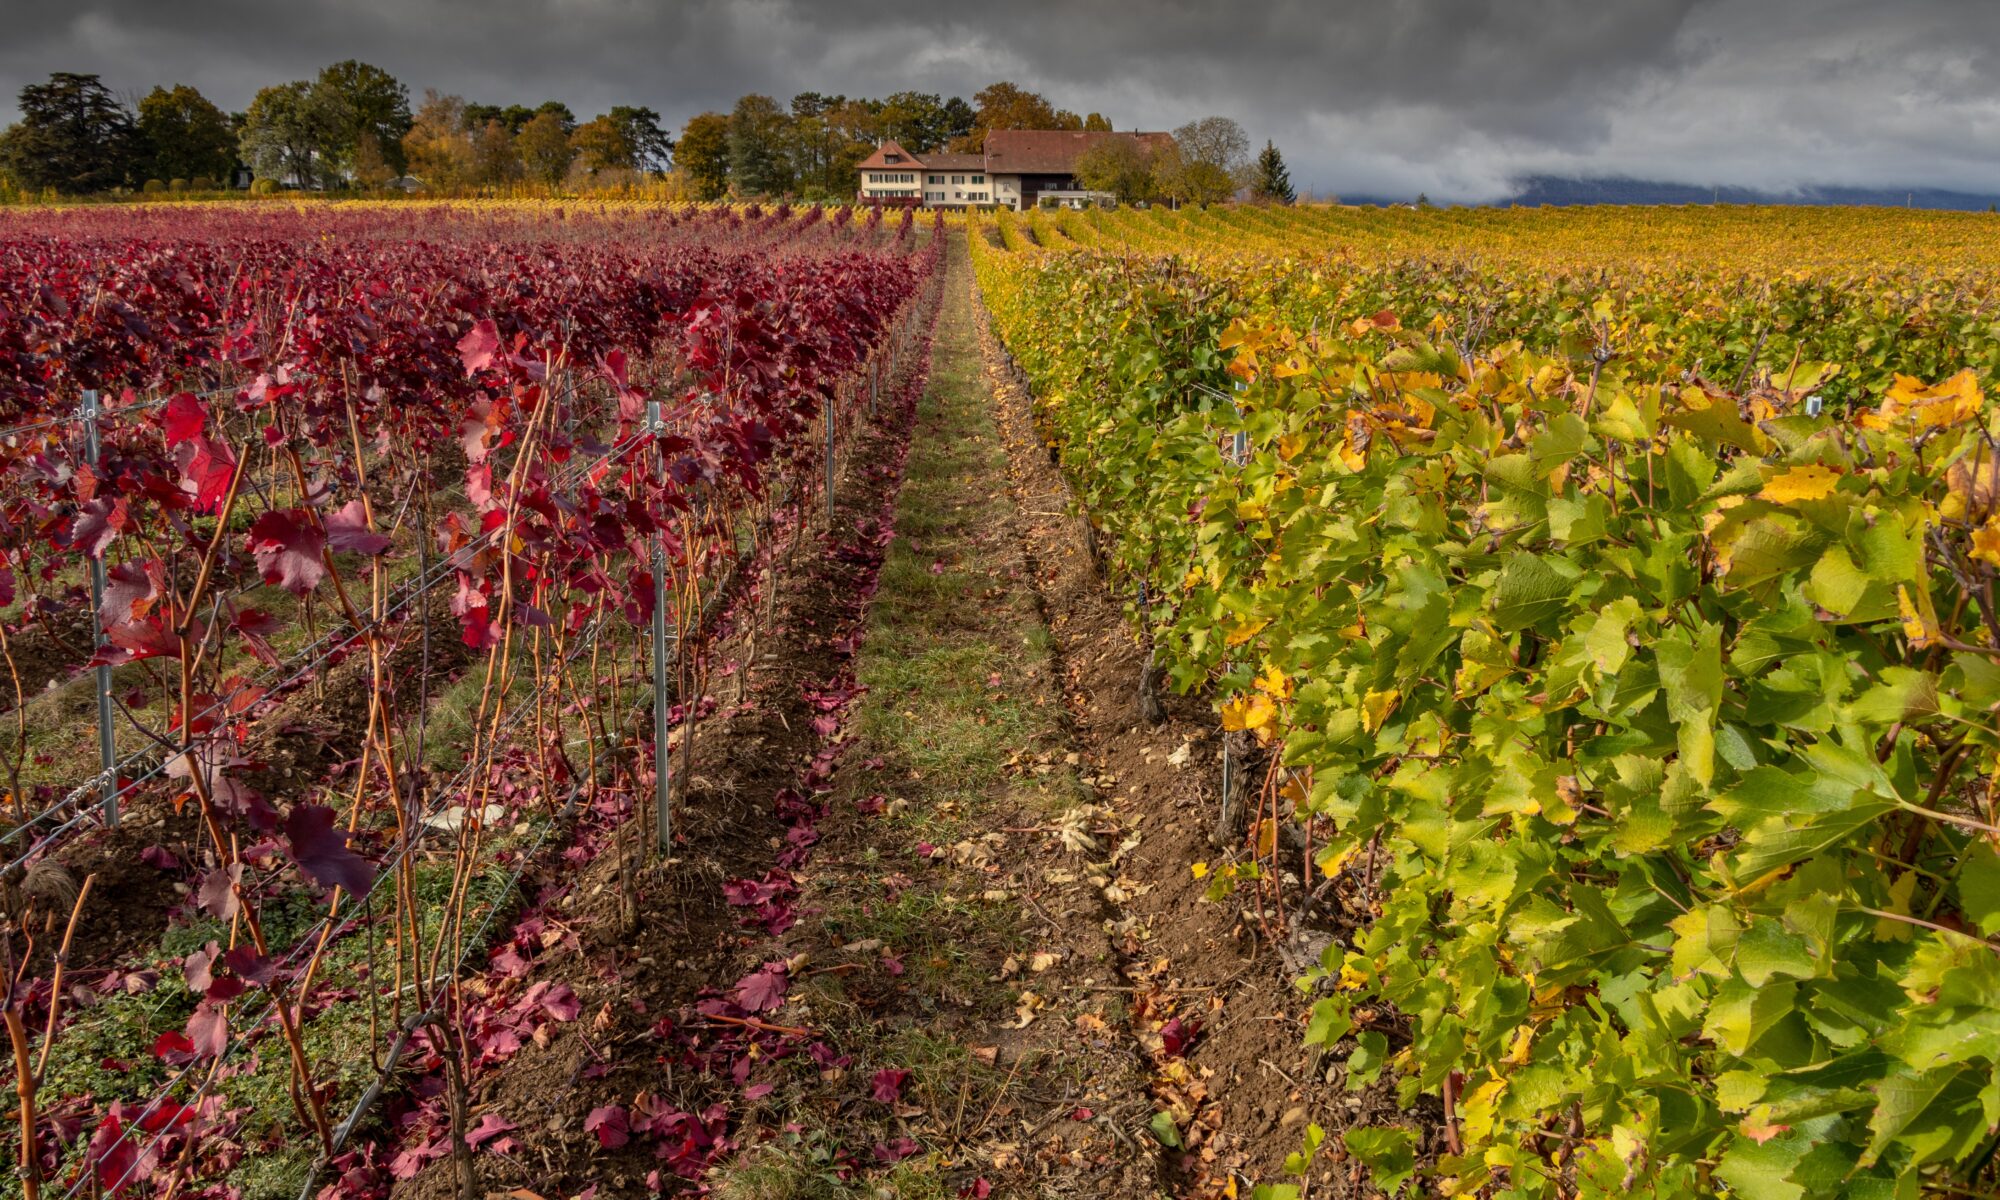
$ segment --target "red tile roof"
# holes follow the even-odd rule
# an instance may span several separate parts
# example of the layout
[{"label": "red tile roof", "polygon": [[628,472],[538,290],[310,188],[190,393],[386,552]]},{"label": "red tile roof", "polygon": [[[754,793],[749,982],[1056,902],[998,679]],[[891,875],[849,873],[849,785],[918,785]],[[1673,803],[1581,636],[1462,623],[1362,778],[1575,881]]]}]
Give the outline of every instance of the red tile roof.
[{"label": "red tile roof", "polygon": [[[886,141],[858,165],[858,169],[869,170],[985,171],[985,156],[978,154],[952,154],[936,152],[915,155],[893,140]],[[889,162],[890,155],[897,156],[901,161]]]},{"label": "red tile roof", "polygon": [[995,174],[1066,174],[1072,171],[1077,160],[1086,150],[1107,140],[1136,140],[1144,151],[1150,152],[1171,142],[1171,134],[1103,131],[1085,132],[1035,130],[994,130],[987,133],[985,143],[985,163],[988,171]]},{"label": "red tile roof", "polygon": [[919,156],[923,167],[932,171],[971,171],[984,172],[986,165],[985,156],[980,154],[958,154],[935,152]]},{"label": "red tile roof", "polygon": [[987,133],[985,154],[960,154],[937,152],[914,154],[892,140],[883,142],[857,166],[861,170],[975,171],[1002,174],[1069,174],[1078,158],[1090,147],[1112,139],[1135,140],[1147,153],[1171,142],[1171,134],[1098,131],[995,130]]},{"label": "red tile roof", "polygon": [[[922,165],[917,158],[895,141],[891,140],[880,144],[875,151],[858,165],[858,169],[914,169]],[[890,161],[891,156],[901,161]]]}]

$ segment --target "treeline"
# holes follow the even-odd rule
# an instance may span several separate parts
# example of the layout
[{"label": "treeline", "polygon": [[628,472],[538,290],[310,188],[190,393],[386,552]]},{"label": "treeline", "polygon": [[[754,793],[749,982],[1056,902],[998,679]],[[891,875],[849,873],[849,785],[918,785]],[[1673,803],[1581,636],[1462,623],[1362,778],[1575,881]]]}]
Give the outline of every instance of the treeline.
[{"label": "treeline", "polygon": [[[848,200],[858,190],[858,166],[881,141],[893,139],[914,152],[981,152],[989,131],[1005,129],[1112,130],[1099,112],[1079,116],[1014,83],[997,82],[966,99],[904,90],[877,100],[803,91],[784,104],[764,94],[744,95],[728,113],[709,111],[691,118],[676,139],[650,107],[620,105],[583,122],[561,101],[499,107],[428,89],[414,109],[406,86],[380,67],[346,59],[313,77],[263,88],[242,113],[227,113],[191,85],[158,86],[132,105],[119,98],[94,74],[58,73],[19,92],[20,121],[0,133],[0,182],[23,192],[86,195],[129,191],[210,191],[252,178],[256,191],[282,188],[470,192],[523,186],[568,191],[651,182],[670,197],[709,200],[733,196],[788,196],[808,200]],[[1092,158],[1089,184],[1126,198],[1223,199],[1253,182],[1242,129],[1228,118],[1207,118],[1176,131],[1171,154],[1138,156],[1122,145]],[[1290,200],[1288,184],[1270,198]]]},{"label": "treeline", "polygon": [[379,67],[349,59],[326,67],[315,78],[264,87],[242,113],[227,113],[191,85],[159,86],[130,106],[92,74],[58,73],[19,92],[20,121],[0,133],[0,171],[19,189],[68,195],[102,194],[126,189],[207,191],[229,186],[247,172],[265,188],[414,188],[456,190],[530,181],[553,186],[607,176],[618,182],[669,168],[673,143],[654,110],[621,105],[582,123],[565,104],[552,100],[536,107],[483,105],[431,91],[413,111],[407,86]]},{"label": "treeline", "polygon": [[803,91],[785,105],[762,93],[742,96],[730,112],[705,112],[691,119],[682,132],[674,158],[694,198],[717,199],[727,195],[794,196],[805,199],[848,199],[859,189],[858,166],[882,140],[894,140],[916,154],[942,150],[977,154],[983,148],[986,132],[997,129],[1110,130],[1110,121],[1098,112],[1082,116],[1056,107],[1044,97],[1008,82],[997,82],[975,93],[973,101],[905,90],[877,100]]}]

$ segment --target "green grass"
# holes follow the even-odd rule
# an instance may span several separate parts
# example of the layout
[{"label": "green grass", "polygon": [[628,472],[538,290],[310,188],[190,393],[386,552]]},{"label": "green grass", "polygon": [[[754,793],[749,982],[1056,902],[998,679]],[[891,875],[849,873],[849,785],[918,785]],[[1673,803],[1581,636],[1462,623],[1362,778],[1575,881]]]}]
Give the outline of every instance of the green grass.
[{"label": "green grass", "polygon": [[1041,821],[1079,802],[1088,793],[1061,761],[1040,776],[1007,765],[1063,746],[1060,706],[1049,688],[1051,641],[1024,582],[1009,497],[995,485],[1006,478],[1006,459],[983,380],[970,297],[954,277],[947,296],[896,513],[897,535],[884,562],[856,672],[867,689],[855,713],[849,760],[882,759],[867,784],[892,802],[858,837],[829,841],[804,902],[821,910],[797,936],[819,945],[877,941],[904,963],[889,1007],[880,973],[824,971],[802,978],[796,1000],[808,1023],[855,1061],[849,1075],[863,1082],[883,1066],[907,1069],[904,1099],[925,1111],[910,1132],[931,1152],[841,1183],[830,1167],[841,1150],[865,1164],[887,1121],[879,1106],[833,1107],[815,1074],[774,1095],[777,1120],[800,1128],[749,1150],[710,1180],[727,1200],[825,1200],[887,1196],[920,1200],[951,1197],[969,1180],[964,1150],[1026,1063],[997,1068],[970,1049],[1013,1023],[1023,977],[1002,978],[1001,965],[1011,955],[1025,963],[1040,932],[1014,898],[985,899],[985,891],[1006,885],[983,871],[915,858],[920,841],[947,848],[1023,819]]}]

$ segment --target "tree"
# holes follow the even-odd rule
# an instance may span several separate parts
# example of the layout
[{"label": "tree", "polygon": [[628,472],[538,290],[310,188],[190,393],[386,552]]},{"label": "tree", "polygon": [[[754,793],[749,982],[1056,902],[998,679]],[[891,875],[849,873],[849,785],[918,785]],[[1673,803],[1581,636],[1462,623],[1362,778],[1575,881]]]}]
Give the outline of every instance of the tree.
[{"label": "tree", "polygon": [[959,152],[976,153],[983,151],[986,132],[996,129],[1040,129],[1081,128],[1082,121],[1073,114],[1059,113],[1043,96],[1002,80],[975,93],[974,102],[977,106],[972,129],[954,141],[953,149]]},{"label": "tree", "polygon": [[559,185],[568,173],[575,156],[561,118],[554,112],[542,111],[525,124],[515,139],[515,149],[527,178],[551,187]]},{"label": "tree", "polygon": [[1113,131],[1113,124],[1100,113],[1092,112],[1083,119],[1082,127],[1085,132],[1108,132]]},{"label": "tree", "polygon": [[648,107],[614,106],[607,115],[628,148],[629,160],[627,164],[638,171],[663,172],[672,164],[674,141],[661,126],[659,114]]},{"label": "tree", "polygon": [[1113,193],[1122,203],[1146,199],[1158,193],[1152,158],[1136,139],[1129,137],[1104,138],[1084,151],[1076,160],[1074,174],[1078,183],[1088,190]]},{"label": "tree", "polygon": [[535,115],[552,115],[560,122],[565,134],[572,133],[577,123],[573,112],[567,105],[559,101],[549,100],[536,107]]},{"label": "tree", "polygon": [[1185,198],[1199,205],[1221,202],[1234,195],[1245,172],[1248,147],[1248,140],[1240,125],[1230,117],[1211,116],[1190,122],[1175,130],[1173,137],[1179,156],[1179,181]]},{"label": "tree", "polygon": [[518,135],[527,124],[542,111],[552,106],[567,115],[567,107],[551,100],[537,109],[518,104],[504,106],[468,103],[466,112],[469,125],[474,128],[481,128],[490,121],[499,121],[511,135]]},{"label": "tree", "polygon": [[352,176],[357,185],[368,190],[380,190],[398,175],[395,168],[391,166],[380,142],[372,132],[363,132],[357,145],[352,166]]},{"label": "tree", "polygon": [[729,174],[735,189],[745,195],[777,195],[790,190],[793,182],[788,158],[784,152],[788,115],[770,97],[753,93],[740,98],[728,120]]},{"label": "tree", "polygon": [[601,115],[579,126],[571,136],[571,144],[577,163],[585,170],[591,172],[633,168],[632,150],[619,126],[607,115]]},{"label": "tree", "polygon": [[462,97],[426,90],[424,102],[414,115],[411,128],[401,141],[406,169],[434,190],[444,191],[456,188],[468,181],[473,173],[474,153],[465,118],[466,105]]},{"label": "tree", "polygon": [[795,95],[790,104],[790,110],[793,118],[811,118],[824,116],[828,111],[844,104],[847,99],[843,96],[831,96],[815,91],[805,91]]},{"label": "tree", "polygon": [[351,169],[364,134],[374,136],[390,166],[400,174],[405,166],[400,143],[413,125],[407,89],[389,73],[372,65],[351,59],[325,67],[312,87],[315,101],[323,108],[330,130],[326,153],[338,166]]},{"label": "tree", "polygon": [[940,140],[945,143],[969,136],[975,127],[977,115],[972,106],[961,97],[953,97],[942,105],[940,116]]},{"label": "tree", "polygon": [[1183,202],[1189,198],[1186,163],[1178,143],[1170,138],[1153,148],[1149,163],[1157,196],[1176,203]]},{"label": "tree", "polygon": [[19,94],[20,121],[9,129],[0,145],[0,166],[24,187],[73,194],[98,192],[125,185],[133,179],[143,150],[132,115],[94,74],[53,73],[47,83],[24,86]]},{"label": "tree", "polygon": [[258,177],[308,188],[327,177],[331,164],[331,146],[336,134],[331,116],[311,82],[295,81],[260,89],[244,115],[239,136],[240,155]]},{"label": "tree", "polygon": [[145,149],[146,173],[153,177],[169,179],[226,178],[232,173],[236,160],[237,139],[229,117],[192,86],[181,84],[169,89],[157,86],[138,103],[137,130]]},{"label": "tree", "polygon": [[684,127],[676,151],[677,164],[687,173],[697,198],[706,201],[719,199],[726,194],[729,182],[729,116],[715,112],[705,112],[690,119]]},{"label": "tree", "polygon": [[472,180],[482,186],[502,186],[519,178],[521,167],[516,151],[514,136],[503,119],[491,118],[469,130],[472,155]]},{"label": "tree", "polygon": [[1257,157],[1253,173],[1251,189],[1254,197],[1263,201],[1280,204],[1292,204],[1296,198],[1282,155],[1271,141],[1267,140],[1267,144]]},{"label": "tree", "polygon": [[938,94],[905,91],[892,94],[883,101],[878,116],[880,138],[895,140],[913,153],[922,154],[936,149],[946,141],[948,134],[944,127],[944,108]]},{"label": "tree", "polygon": [[575,129],[570,141],[585,169],[593,172],[609,170],[664,171],[671,163],[673,140],[658,126],[659,117],[652,109],[618,106]]}]

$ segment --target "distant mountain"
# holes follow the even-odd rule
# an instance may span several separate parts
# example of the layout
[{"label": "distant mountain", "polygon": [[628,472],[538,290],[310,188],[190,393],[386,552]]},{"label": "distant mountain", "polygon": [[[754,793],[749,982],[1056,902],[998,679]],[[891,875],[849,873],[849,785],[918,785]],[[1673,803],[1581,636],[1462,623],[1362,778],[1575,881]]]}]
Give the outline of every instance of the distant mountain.
[{"label": "distant mountain", "polygon": [[[1521,181],[1515,194],[1492,204],[1526,206],[1604,204],[1644,205],[1663,204],[1713,204],[1830,205],[1908,207],[1942,210],[1983,211],[2000,204],[2000,195],[1967,193],[1933,188],[1901,189],[1825,186],[1804,188],[1796,192],[1772,192],[1733,187],[1711,187],[1625,178],[1567,178],[1537,175]],[[1408,203],[1411,197],[1342,196],[1345,203],[1366,204]]]}]

